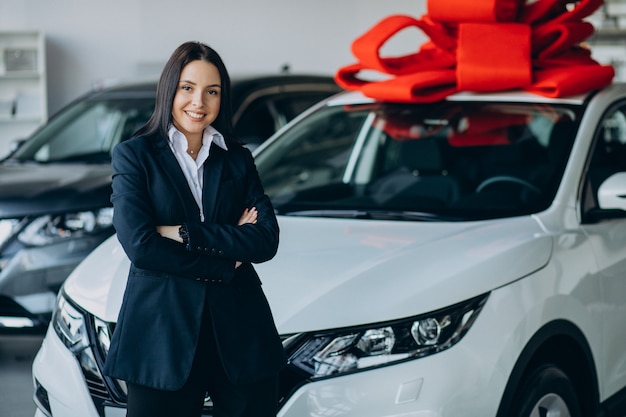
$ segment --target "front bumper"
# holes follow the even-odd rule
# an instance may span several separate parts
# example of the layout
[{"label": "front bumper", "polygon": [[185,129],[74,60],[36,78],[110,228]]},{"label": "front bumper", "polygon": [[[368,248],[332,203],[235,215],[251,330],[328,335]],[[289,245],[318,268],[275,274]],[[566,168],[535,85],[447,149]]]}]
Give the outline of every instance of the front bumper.
[{"label": "front bumper", "polygon": [[[494,371],[483,358],[477,358],[471,349],[463,348],[464,340],[452,349],[431,356],[394,365],[305,384],[290,394],[279,411],[278,417],[314,417],[329,416],[352,417],[434,417],[468,415],[494,415],[499,397],[496,390],[491,391],[495,396],[489,401],[484,401],[489,395],[487,376]],[[115,417],[125,415],[125,410],[105,401],[98,411],[79,365],[74,355],[67,350],[54,331],[50,328],[33,363],[33,376],[36,389],[35,401],[41,409],[46,408],[51,417]]]},{"label": "front bumper", "polygon": [[5,255],[0,261],[2,268],[0,275],[0,334],[43,334],[50,320],[52,311],[56,302],[56,295],[61,286],[68,276],[83,259],[109,235],[107,234],[73,239],[35,248],[22,248],[10,255]]},{"label": "front bumper", "polygon": [[[41,346],[33,362],[33,378],[35,390],[34,399],[38,409],[55,417],[100,417],[92,400],[82,372],[75,357],[58,338],[53,329],[49,327]],[[46,404],[42,404],[44,395],[47,400],[47,410],[41,410],[46,408]]]}]

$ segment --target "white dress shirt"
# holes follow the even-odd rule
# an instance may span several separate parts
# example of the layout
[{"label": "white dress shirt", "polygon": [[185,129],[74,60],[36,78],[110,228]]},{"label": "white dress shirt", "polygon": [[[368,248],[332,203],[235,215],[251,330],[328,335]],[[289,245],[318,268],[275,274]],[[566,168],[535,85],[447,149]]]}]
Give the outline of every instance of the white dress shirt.
[{"label": "white dress shirt", "polygon": [[204,221],[202,197],[204,163],[209,156],[212,143],[213,143],[228,151],[223,135],[210,125],[204,129],[202,140],[202,146],[198,152],[195,161],[187,152],[188,146],[188,141],[184,134],[177,129],[174,125],[170,125],[168,133],[168,142],[182,170],[199,209],[201,221]]}]

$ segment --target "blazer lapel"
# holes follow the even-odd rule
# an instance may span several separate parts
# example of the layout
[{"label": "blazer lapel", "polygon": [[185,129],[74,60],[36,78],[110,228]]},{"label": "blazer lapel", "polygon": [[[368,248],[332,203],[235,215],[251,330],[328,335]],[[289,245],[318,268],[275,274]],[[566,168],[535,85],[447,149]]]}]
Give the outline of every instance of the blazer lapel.
[{"label": "blazer lapel", "polygon": [[217,145],[212,144],[210,154],[204,164],[204,174],[203,178],[204,182],[203,193],[203,206],[206,221],[213,221],[216,215],[215,210],[220,183],[223,170],[225,151]]},{"label": "blazer lapel", "polygon": [[185,177],[179,164],[165,139],[154,140],[158,161],[162,164],[167,179],[174,185],[174,189],[184,208],[186,218],[199,218],[199,210]]}]

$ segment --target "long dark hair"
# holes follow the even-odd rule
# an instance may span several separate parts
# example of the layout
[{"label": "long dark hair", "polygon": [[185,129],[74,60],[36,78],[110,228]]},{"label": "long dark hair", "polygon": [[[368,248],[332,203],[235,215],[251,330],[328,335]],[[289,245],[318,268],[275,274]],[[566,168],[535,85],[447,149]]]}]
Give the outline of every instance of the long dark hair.
[{"label": "long dark hair", "polygon": [[136,132],[134,136],[151,136],[157,134],[163,137],[167,136],[168,129],[172,121],[172,110],[174,97],[178,88],[181,73],[183,69],[189,62],[199,60],[211,63],[217,67],[221,81],[220,111],[216,119],[211,125],[221,133],[229,143],[235,141],[232,124],[231,83],[226,67],[218,53],[210,47],[200,42],[186,42],[181,45],[172,53],[161,74],[157,87],[155,109],[147,123]]}]

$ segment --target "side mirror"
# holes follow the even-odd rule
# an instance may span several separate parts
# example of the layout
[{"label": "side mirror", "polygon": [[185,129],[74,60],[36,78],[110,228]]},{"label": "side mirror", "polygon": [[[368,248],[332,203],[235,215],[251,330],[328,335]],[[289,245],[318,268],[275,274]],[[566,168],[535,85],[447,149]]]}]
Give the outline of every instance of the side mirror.
[{"label": "side mirror", "polygon": [[9,148],[8,152],[0,156],[0,161],[4,161],[10,159],[15,152],[26,142],[26,139],[17,139],[19,140],[14,140],[9,143]]},{"label": "side mirror", "polygon": [[9,150],[11,154],[18,150],[26,141],[26,139],[19,139],[17,140],[13,140],[10,144],[10,148]]},{"label": "side mirror", "polygon": [[621,210],[626,212],[626,172],[620,172],[609,176],[600,186],[598,190],[598,200],[599,208],[603,210]]}]

